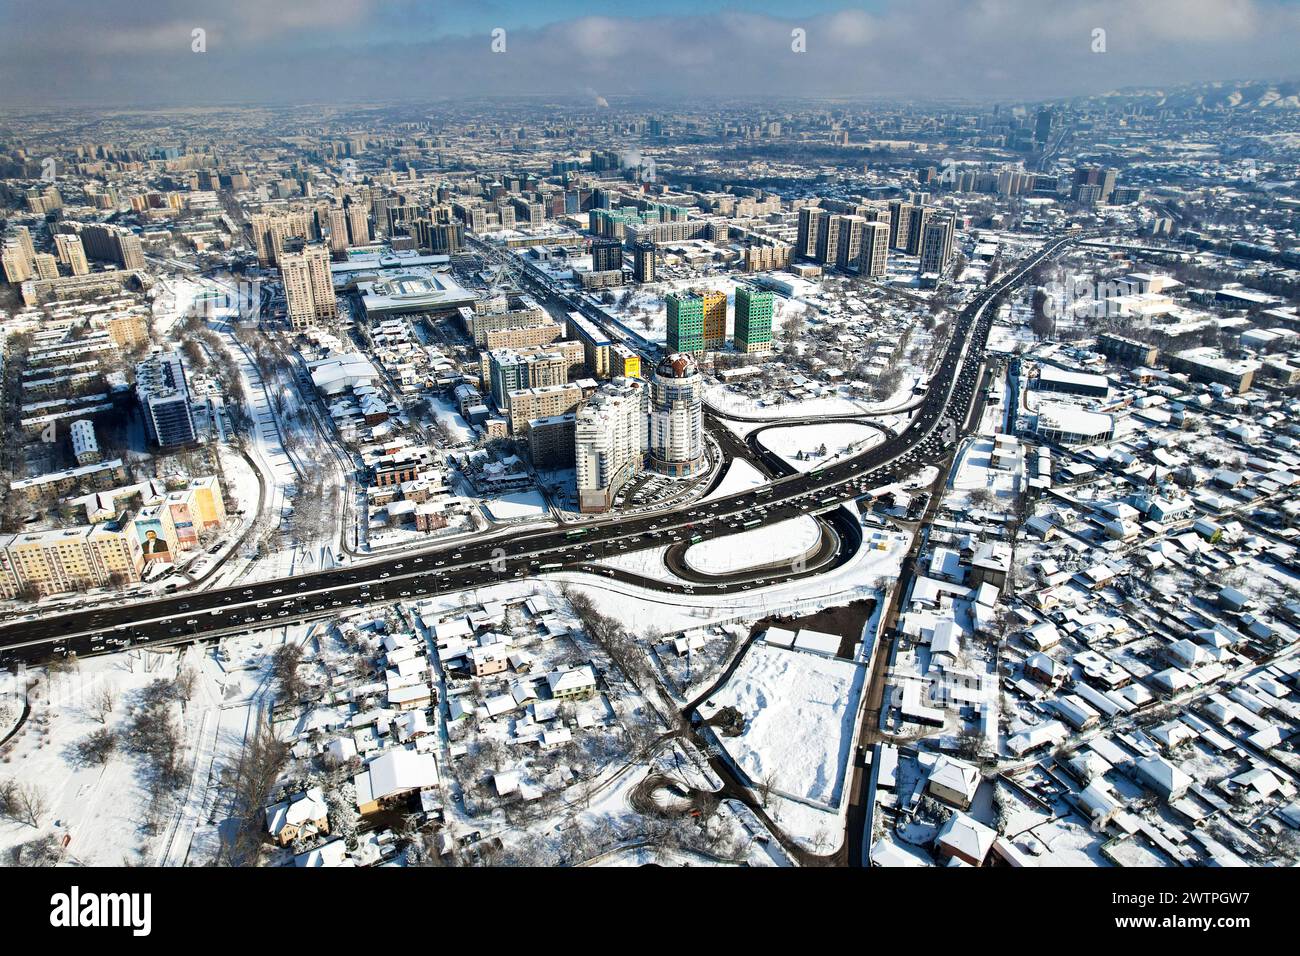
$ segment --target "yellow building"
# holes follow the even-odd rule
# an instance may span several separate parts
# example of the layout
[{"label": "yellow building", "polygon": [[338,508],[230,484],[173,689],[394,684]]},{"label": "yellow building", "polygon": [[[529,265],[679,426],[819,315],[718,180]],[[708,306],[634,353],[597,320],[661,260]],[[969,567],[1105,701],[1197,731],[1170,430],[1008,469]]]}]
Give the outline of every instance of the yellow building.
[{"label": "yellow building", "polygon": [[0,590],[16,592],[27,589],[43,595],[123,584],[139,580],[143,562],[141,548],[131,529],[101,524],[15,535],[3,542],[4,558],[0,572]]},{"label": "yellow building", "polygon": [[138,345],[150,343],[147,317],[142,314],[121,313],[108,317],[105,321],[110,337],[115,345],[121,348],[130,348]]},{"label": "yellow building", "polygon": [[641,378],[641,360],[638,354],[622,343],[616,343],[612,348],[611,362],[613,369],[612,373],[614,377]]},{"label": "yellow building", "polygon": [[724,348],[726,339],[727,298],[725,293],[720,291],[707,291],[702,294],[703,308],[703,335],[705,348],[710,350]]},{"label": "yellow building", "polygon": [[227,517],[224,504],[224,500],[220,484],[216,476],[208,476],[192,480],[188,491],[191,497],[191,508],[201,522],[204,528],[223,525]]}]

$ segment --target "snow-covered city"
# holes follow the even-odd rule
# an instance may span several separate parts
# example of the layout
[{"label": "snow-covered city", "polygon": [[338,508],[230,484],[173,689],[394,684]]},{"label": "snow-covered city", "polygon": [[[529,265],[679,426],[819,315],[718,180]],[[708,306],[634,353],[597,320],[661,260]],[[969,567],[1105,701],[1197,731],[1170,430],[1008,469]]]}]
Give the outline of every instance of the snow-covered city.
[{"label": "snow-covered city", "polygon": [[[102,103],[78,99],[54,76],[0,118],[0,428],[0,863],[23,868],[735,868],[793,869],[998,870],[1024,894],[1023,868],[1108,872],[1090,892],[1107,927],[1250,927],[1226,877],[1199,910],[1134,871],[1300,868],[1300,104],[1294,81],[1160,70],[1190,42],[1147,3],[1098,5],[1098,31],[1058,9],[1050,42],[1079,77],[1035,80],[1010,37],[970,88],[867,96],[859,59],[893,29],[940,54],[954,23],[1028,37],[1036,14],[930,0],[949,12],[923,24],[897,3],[866,13],[831,2],[749,11],[665,1],[663,11],[502,9],[455,14],[484,50],[470,58],[458,28],[403,23],[440,52],[430,99],[373,87],[365,54],[337,75],[269,18],[266,38],[237,34],[270,13],[229,10],[184,32],[177,87],[143,96],[107,80]],[[734,44],[747,89],[686,96],[659,49],[637,82],[613,82],[605,63],[693,24]],[[1287,2],[1284,29],[1259,28],[1265,2],[1239,4],[1240,32],[1196,41],[1279,76],[1300,26]],[[323,43],[379,44],[386,13],[341,8],[303,30]],[[50,926],[107,926],[108,900],[64,883]],[[248,91],[246,57],[283,45],[279,91]],[[824,44],[837,68],[805,83],[799,43]],[[52,43],[33,16],[12,11],[19,30]],[[543,40],[578,78],[557,84]],[[88,17],[119,36],[115,2]]]}]

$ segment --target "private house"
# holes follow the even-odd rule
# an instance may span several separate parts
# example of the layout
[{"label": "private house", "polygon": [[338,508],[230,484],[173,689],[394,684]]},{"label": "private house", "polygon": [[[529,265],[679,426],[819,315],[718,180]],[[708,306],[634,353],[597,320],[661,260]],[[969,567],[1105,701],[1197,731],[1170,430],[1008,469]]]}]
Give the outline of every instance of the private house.
[{"label": "private house", "polygon": [[1150,757],[1136,762],[1135,769],[1140,781],[1167,801],[1175,800],[1183,795],[1191,785],[1192,781],[1187,774],[1166,759],[1159,757]]},{"label": "private house", "polygon": [[365,770],[354,777],[357,807],[363,816],[375,813],[427,787],[438,786],[439,775],[434,755],[403,748],[393,748],[385,751],[371,761]]},{"label": "private house", "polygon": [[547,675],[547,681],[552,697],[559,699],[579,698],[591,695],[596,689],[596,679],[594,671],[590,665],[584,665],[565,671],[556,671]]},{"label": "private house", "polygon": [[979,770],[971,764],[945,756],[939,756],[930,774],[927,789],[931,795],[962,810],[969,809],[981,781]]},{"label": "private house", "polygon": [[476,677],[482,677],[504,672],[507,668],[508,660],[508,645],[503,644],[476,645],[470,648],[468,653],[472,674]]},{"label": "private house", "polygon": [[329,833],[328,812],[322,789],[317,786],[286,800],[267,807],[266,814],[268,834],[281,846],[288,846],[300,837]]},{"label": "private house", "polygon": [[960,811],[951,815],[938,832],[934,843],[940,856],[951,861],[955,859],[972,866],[982,866],[998,836],[996,831]]}]

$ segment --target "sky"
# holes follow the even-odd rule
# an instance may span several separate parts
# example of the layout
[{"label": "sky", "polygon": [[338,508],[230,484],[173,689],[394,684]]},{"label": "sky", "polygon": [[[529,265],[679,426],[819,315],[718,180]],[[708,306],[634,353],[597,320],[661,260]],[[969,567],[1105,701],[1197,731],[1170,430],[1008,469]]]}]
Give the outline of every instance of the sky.
[{"label": "sky", "polygon": [[539,94],[595,98],[737,96],[1033,101],[1131,87],[1242,79],[1290,80],[1300,76],[1300,0],[878,0],[850,5],[834,0],[661,0],[584,2],[557,0],[0,0],[0,107],[92,106],[101,107],[380,102],[466,96]]}]

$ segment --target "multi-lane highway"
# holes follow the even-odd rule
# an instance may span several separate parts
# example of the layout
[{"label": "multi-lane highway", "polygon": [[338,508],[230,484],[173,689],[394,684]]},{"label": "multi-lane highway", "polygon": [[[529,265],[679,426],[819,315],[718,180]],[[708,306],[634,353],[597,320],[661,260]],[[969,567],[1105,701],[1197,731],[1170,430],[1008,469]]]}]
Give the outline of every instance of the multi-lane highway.
[{"label": "multi-lane highway", "polygon": [[[103,652],[140,644],[181,641],[281,624],[375,602],[472,588],[564,569],[580,570],[608,555],[735,533],[802,514],[828,512],[876,487],[943,458],[962,431],[975,397],[995,299],[1022,282],[1037,263],[1092,233],[1076,233],[1049,242],[973,299],[954,321],[951,340],[907,429],[856,456],[810,472],[786,477],[745,492],[638,517],[610,516],[564,528],[513,534],[509,529],[480,536],[471,542],[444,545],[338,569],[148,601],[37,617],[0,627],[0,665],[40,661],[57,654]],[[748,589],[763,580],[786,580],[798,575],[793,572],[774,578],[760,572],[751,583],[731,577],[712,584],[693,584],[694,593]],[[687,589],[658,583],[665,591]],[[803,573],[825,570],[826,564]]]}]

